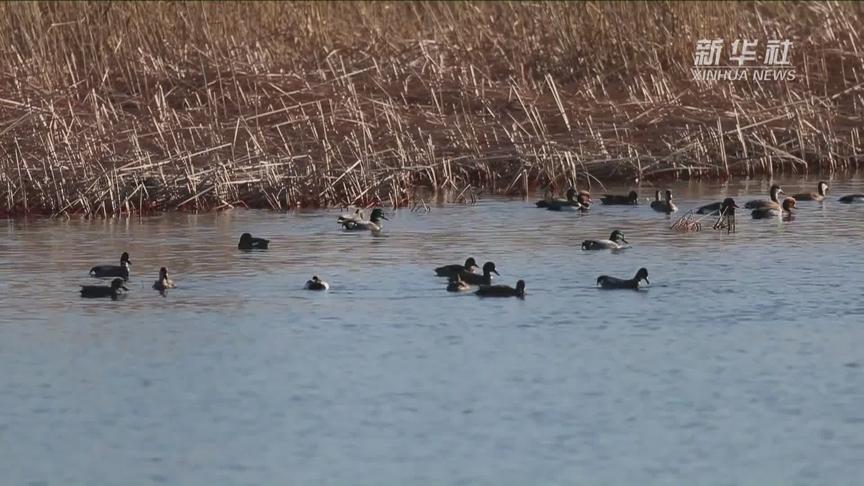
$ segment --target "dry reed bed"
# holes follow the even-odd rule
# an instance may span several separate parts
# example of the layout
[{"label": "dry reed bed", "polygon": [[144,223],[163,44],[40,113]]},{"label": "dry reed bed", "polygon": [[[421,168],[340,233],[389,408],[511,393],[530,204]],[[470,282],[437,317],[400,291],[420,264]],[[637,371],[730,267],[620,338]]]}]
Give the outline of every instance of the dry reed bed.
[{"label": "dry reed bed", "polygon": [[[590,186],[613,180],[707,177],[845,170],[862,162],[864,58],[856,25],[864,25],[864,10],[856,4],[703,4],[681,3],[621,4],[495,3],[122,4],[0,3],[0,60],[6,68],[0,76],[0,213],[111,215],[164,209],[203,210],[241,206],[274,208],[383,204],[416,205],[418,189],[430,189],[456,200],[468,200],[475,191],[521,194],[538,185],[559,189],[569,185]],[[695,82],[690,72],[696,39],[717,38],[791,39],[798,80],[791,82]]]}]

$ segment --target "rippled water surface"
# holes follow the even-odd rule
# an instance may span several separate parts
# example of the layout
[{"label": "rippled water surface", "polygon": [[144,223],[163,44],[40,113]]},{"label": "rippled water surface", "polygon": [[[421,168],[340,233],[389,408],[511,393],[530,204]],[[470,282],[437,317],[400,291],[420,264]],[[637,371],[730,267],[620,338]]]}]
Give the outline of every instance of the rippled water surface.
[{"label": "rippled water surface", "polygon": [[[139,220],[0,221],[0,465],[4,484],[654,484],[849,484],[861,481],[864,456],[864,282],[862,251],[864,205],[840,205],[835,197],[864,190],[863,180],[832,181],[832,195],[826,203],[802,203],[794,221],[754,221],[740,212],[736,235],[710,230],[684,234],[669,231],[669,219],[647,207],[594,207],[588,215],[537,210],[530,201],[488,198],[473,206],[434,206],[429,213],[393,212],[384,237],[339,232],[335,210],[284,214],[244,210],[204,215],[173,214]],[[462,262],[468,256],[496,262],[503,283],[527,282],[527,298],[487,300],[444,292],[445,280],[433,276],[433,266]],[[123,250],[131,253],[133,275],[125,301],[82,300],[76,292],[92,264],[115,264]],[[742,202],[767,192],[766,182],[731,185],[687,184],[672,186],[682,209],[711,202],[728,193]],[[600,273],[630,278],[643,265],[652,284],[642,291],[600,291],[592,285]],[[583,238],[607,238],[612,229],[621,229],[634,248],[618,252],[581,252]],[[270,251],[242,253],[235,248],[239,234],[246,231],[272,239]],[[149,288],[163,264],[179,286],[164,298]],[[301,290],[312,273],[333,285],[327,294]],[[815,190],[815,180],[783,183],[787,193]],[[654,187],[639,189],[646,198]]]}]

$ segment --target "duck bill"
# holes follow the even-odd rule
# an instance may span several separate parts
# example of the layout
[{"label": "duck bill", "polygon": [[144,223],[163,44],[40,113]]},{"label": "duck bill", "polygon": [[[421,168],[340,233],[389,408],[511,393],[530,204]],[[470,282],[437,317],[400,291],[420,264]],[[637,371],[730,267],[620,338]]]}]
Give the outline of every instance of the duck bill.
[{"label": "duck bill", "polygon": [[500,276],[500,274],[496,271],[498,270],[494,270],[494,269],[490,271],[496,275]]},{"label": "duck bill", "polygon": [[384,215],[382,213],[381,217],[382,219],[390,221],[389,220],[389,218],[388,218]]},{"label": "duck bill", "polygon": [[626,239],[622,238],[621,237],[621,241],[626,244],[630,244],[629,243]]},{"label": "duck bill", "polygon": [[647,283],[645,284],[649,284],[650,286],[650,282],[646,276],[643,280]]},{"label": "duck bill", "polygon": [[129,290],[125,285],[123,286],[119,287],[125,291],[129,291]]}]

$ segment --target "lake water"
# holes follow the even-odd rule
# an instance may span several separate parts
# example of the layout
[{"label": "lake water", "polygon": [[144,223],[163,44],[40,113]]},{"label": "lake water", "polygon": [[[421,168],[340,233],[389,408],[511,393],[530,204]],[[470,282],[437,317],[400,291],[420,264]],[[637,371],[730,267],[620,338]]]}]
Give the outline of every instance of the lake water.
[{"label": "lake water", "polygon": [[[223,484],[853,484],[864,474],[864,281],[862,249],[864,206],[837,204],[839,195],[864,191],[864,179],[833,181],[827,203],[801,203],[794,222],[754,221],[741,209],[736,234],[726,234],[705,225],[700,233],[671,232],[669,218],[647,207],[595,206],[588,215],[534,209],[532,201],[487,198],[472,206],[433,206],[430,212],[390,211],[384,237],[340,232],[334,210],[283,214],[241,210],[205,215],[171,214],[139,220],[0,221],[0,469],[4,484]],[[503,283],[528,282],[526,299],[488,299],[448,293],[431,268],[469,257],[496,262]],[[116,264],[122,251],[129,251],[133,264],[129,295],[122,301],[80,299],[77,285],[95,282],[86,275],[93,264]],[[729,185],[673,184],[679,206],[686,209],[732,194],[740,203],[768,192],[764,180]],[[641,291],[602,291],[593,287],[598,274],[631,277],[643,265],[652,284]],[[612,229],[621,229],[633,248],[615,253],[579,251],[583,238],[607,238]],[[270,251],[242,253],[235,246],[244,231],[272,239]],[[164,298],[149,288],[164,264],[179,286]],[[301,287],[313,273],[332,283],[329,293],[307,292]],[[786,193],[815,190],[816,180],[784,182]],[[649,197],[655,188],[643,186],[640,195]]]}]

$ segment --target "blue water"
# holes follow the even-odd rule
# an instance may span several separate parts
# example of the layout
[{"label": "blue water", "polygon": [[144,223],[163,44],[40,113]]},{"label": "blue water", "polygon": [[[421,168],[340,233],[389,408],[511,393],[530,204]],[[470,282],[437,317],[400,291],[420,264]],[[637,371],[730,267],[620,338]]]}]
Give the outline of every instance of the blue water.
[{"label": "blue water", "polygon": [[[794,221],[754,221],[742,209],[734,235],[712,230],[709,216],[700,232],[680,233],[668,229],[672,219],[647,207],[594,207],[588,215],[537,210],[530,201],[484,198],[476,205],[433,205],[430,212],[391,211],[382,237],[339,232],[335,210],[284,214],[239,210],[207,215],[170,214],[138,220],[0,221],[0,467],[4,484],[686,484],[854,484],[860,482],[864,452],[864,282],[861,247],[864,205],[840,205],[833,196],[864,191],[864,180],[838,180],[826,203],[801,203]],[[526,299],[487,299],[444,292],[446,281],[432,275],[435,265],[462,262],[468,256],[496,262],[502,283],[528,282]],[[80,299],[76,286],[93,282],[86,273],[93,264],[115,263],[128,250],[133,263],[129,294],[121,301]],[[767,183],[757,181],[734,185],[673,184],[678,204],[685,209],[733,195],[740,203],[767,193]],[[640,291],[599,291],[593,284],[600,273],[629,278],[644,265],[652,283]],[[607,238],[612,229],[621,229],[633,247],[619,252],[582,252],[583,238]],[[267,252],[239,253],[235,242],[244,230],[273,240]],[[164,265],[179,286],[163,297],[149,288]],[[301,290],[314,273],[331,283],[329,293]],[[815,180],[783,182],[787,193],[815,190]]]}]

